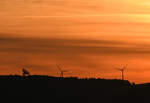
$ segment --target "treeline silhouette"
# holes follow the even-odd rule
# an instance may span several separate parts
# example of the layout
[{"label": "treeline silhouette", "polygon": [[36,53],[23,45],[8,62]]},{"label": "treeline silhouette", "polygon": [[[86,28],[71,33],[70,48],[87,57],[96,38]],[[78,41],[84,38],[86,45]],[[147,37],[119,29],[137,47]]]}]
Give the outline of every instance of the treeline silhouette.
[{"label": "treeline silhouette", "polygon": [[49,103],[128,103],[133,102],[140,103],[147,102],[149,101],[150,93],[150,84],[142,84],[138,85],[131,83],[130,82],[126,80],[108,79],[103,79],[97,78],[99,79],[91,78],[86,78],[80,79],[76,77],[72,77],[64,78],[60,77],[44,76],[40,75],[22,76],[16,75],[13,75],[9,76],[0,76],[0,97],[2,101],[2,99],[5,101],[14,102],[19,101],[27,103],[31,102],[36,103],[36,102]]}]

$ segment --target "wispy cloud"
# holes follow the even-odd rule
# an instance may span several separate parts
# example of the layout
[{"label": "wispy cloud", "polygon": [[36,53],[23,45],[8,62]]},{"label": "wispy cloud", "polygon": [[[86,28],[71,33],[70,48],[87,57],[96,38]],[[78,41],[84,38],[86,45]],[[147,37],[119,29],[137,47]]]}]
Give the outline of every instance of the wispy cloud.
[{"label": "wispy cloud", "polygon": [[108,55],[112,56],[115,55],[123,55],[142,54],[150,54],[149,45],[145,45],[141,44],[142,45],[137,44],[127,43],[119,41],[101,40],[91,40],[73,39],[69,39],[71,40],[65,39],[42,39],[22,38],[0,38],[0,45],[1,43],[0,49],[0,53],[1,57],[0,62],[1,60],[1,65],[7,65],[20,63],[27,62],[33,62],[40,61],[40,58],[42,58],[41,64],[46,63],[45,65],[48,65],[47,61],[51,61],[53,65],[54,64],[58,62],[66,62],[64,61],[74,64],[74,62],[78,62],[82,65],[87,65],[87,61],[92,63],[88,65],[98,65],[97,62],[93,63],[90,59],[90,57],[96,56],[100,57],[104,57]]}]

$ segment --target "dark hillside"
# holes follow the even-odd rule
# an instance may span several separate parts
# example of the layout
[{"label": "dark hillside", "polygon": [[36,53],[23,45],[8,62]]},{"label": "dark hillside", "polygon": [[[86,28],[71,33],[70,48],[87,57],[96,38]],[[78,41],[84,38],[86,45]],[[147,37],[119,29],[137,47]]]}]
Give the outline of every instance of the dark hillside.
[{"label": "dark hillside", "polygon": [[[35,75],[33,76],[0,76],[0,83],[1,99],[3,99],[6,101],[16,101],[29,102],[27,101],[37,102],[62,103],[102,103],[124,103],[136,101],[138,102],[137,99],[142,100],[146,100],[149,96],[150,95],[146,94],[150,89],[150,87],[144,87],[133,85],[128,81],[118,80],[97,79],[92,78],[90,79],[79,79],[74,77],[66,78],[55,77],[45,76]],[[136,97],[141,97],[139,98]]]}]

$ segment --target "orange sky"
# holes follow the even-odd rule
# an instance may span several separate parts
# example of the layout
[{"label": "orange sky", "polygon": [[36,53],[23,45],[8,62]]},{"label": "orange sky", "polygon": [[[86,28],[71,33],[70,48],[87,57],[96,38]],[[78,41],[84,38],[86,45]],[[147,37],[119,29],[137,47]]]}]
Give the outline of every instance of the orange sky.
[{"label": "orange sky", "polygon": [[4,0],[0,2],[1,7],[0,10],[0,54],[1,74],[20,74],[22,65],[26,65],[30,67],[30,71],[35,74],[58,75],[58,71],[55,64],[61,64],[63,69],[64,68],[70,71],[65,75],[68,76],[92,77],[113,78],[120,78],[120,73],[115,68],[128,63],[128,67],[125,73],[126,77],[125,78],[133,82],[140,83],[146,82],[150,82],[150,66],[149,62],[150,58],[150,15],[150,1],[148,0],[101,0],[89,0],[91,1],[83,0]]}]

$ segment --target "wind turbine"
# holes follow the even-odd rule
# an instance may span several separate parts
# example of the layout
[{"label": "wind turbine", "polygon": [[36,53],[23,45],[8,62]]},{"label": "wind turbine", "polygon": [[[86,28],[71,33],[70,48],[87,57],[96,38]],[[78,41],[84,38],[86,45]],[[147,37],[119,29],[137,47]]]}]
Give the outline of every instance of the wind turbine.
[{"label": "wind turbine", "polygon": [[66,70],[62,70],[58,64],[57,67],[60,72],[60,77],[64,78],[62,77],[64,77],[64,73],[69,71]]},{"label": "wind turbine", "polygon": [[118,71],[120,71],[122,76],[122,80],[124,80],[124,72],[127,67],[127,65],[123,66],[122,68],[118,68]]}]

